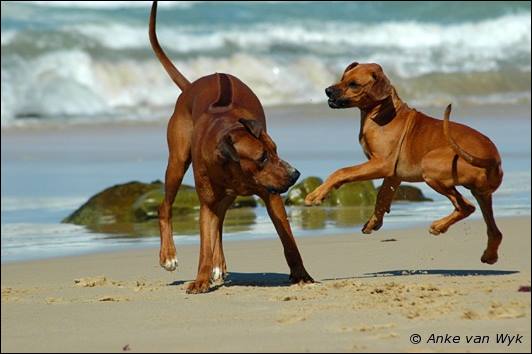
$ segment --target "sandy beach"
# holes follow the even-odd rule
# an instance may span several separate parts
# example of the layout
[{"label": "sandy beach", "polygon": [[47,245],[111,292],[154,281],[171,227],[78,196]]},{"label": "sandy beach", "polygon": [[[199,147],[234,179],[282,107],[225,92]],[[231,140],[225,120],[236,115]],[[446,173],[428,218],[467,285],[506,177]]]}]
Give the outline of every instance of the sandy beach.
[{"label": "sandy beach", "polygon": [[[436,237],[429,235],[426,228],[386,230],[367,237],[357,232],[348,235],[299,238],[298,242],[308,270],[318,282],[307,286],[287,284],[287,270],[279,240],[240,241],[226,242],[225,248],[230,274],[226,284],[205,295],[186,295],[184,286],[195,276],[198,254],[197,245],[179,247],[178,254],[180,264],[177,272],[167,273],[157,265],[157,248],[5,264],[1,267],[2,307],[2,352],[130,351],[134,352],[179,351],[308,351],[386,351],[419,352],[423,351],[444,352],[530,352],[530,292],[517,291],[522,286],[531,286],[530,216],[499,219],[505,237],[496,266],[487,266],[478,261],[486,240],[484,223],[478,220],[461,222],[444,235]],[[447,344],[426,343],[431,334],[460,336],[459,343]],[[522,335],[521,343],[497,343],[497,334]],[[488,336],[489,343],[480,344],[466,343],[466,336]],[[416,345],[409,342],[412,334],[421,335],[421,343]]]}]

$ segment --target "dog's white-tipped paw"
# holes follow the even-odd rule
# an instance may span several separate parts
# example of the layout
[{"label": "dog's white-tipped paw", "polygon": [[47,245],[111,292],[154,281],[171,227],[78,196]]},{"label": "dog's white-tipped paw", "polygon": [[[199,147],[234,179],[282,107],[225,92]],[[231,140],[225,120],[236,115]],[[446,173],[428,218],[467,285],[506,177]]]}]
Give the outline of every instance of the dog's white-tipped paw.
[{"label": "dog's white-tipped paw", "polygon": [[165,270],[170,271],[175,271],[178,265],[178,262],[176,257],[174,257],[172,258],[167,260],[163,263],[161,265]]},{"label": "dog's white-tipped paw", "polygon": [[223,275],[221,270],[220,267],[214,267],[211,274],[211,278],[213,281],[217,281],[222,279],[222,275]]}]

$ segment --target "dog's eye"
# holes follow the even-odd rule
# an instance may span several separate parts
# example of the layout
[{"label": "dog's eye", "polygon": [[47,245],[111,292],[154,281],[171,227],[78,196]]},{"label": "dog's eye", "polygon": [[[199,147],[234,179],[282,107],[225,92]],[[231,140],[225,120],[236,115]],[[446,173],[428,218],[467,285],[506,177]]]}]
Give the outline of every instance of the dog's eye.
[{"label": "dog's eye", "polygon": [[357,82],[352,81],[352,82],[349,83],[349,87],[352,88],[357,88],[359,86]]},{"label": "dog's eye", "polygon": [[264,152],[262,155],[257,161],[259,164],[263,165],[267,160],[268,159],[267,152]]}]

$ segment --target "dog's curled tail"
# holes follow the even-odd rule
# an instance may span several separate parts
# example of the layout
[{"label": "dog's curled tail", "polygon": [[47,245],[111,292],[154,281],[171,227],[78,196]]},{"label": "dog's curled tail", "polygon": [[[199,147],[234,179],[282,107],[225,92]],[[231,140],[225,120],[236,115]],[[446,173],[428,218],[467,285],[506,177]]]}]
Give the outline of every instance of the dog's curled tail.
[{"label": "dog's curled tail", "polygon": [[163,66],[171,78],[183,92],[190,84],[190,83],[177,69],[170,60],[161,47],[158,41],[155,28],[156,26],[157,1],[153,1],[150,15],[149,28],[149,37],[152,49]]},{"label": "dog's curled tail", "polygon": [[457,155],[472,165],[477,167],[486,168],[491,168],[497,166],[497,160],[490,158],[482,158],[476,157],[461,148],[451,136],[450,133],[449,120],[451,109],[451,103],[446,108],[444,115],[443,126],[444,134],[447,140]]}]

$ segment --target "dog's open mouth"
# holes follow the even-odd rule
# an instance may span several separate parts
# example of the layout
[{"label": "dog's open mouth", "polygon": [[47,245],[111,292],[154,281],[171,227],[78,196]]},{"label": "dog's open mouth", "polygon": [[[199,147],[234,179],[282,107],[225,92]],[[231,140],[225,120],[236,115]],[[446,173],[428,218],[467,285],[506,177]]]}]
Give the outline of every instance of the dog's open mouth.
[{"label": "dog's open mouth", "polygon": [[285,186],[287,187],[276,188],[270,187],[267,188],[267,191],[271,194],[281,194],[287,192],[289,188],[289,186]]},{"label": "dog's open mouth", "polygon": [[336,100],[331,98],[328,99],[328,104],[330,108],[342,108],[346,107],[347,102],[345,100],[337,99]]}]

